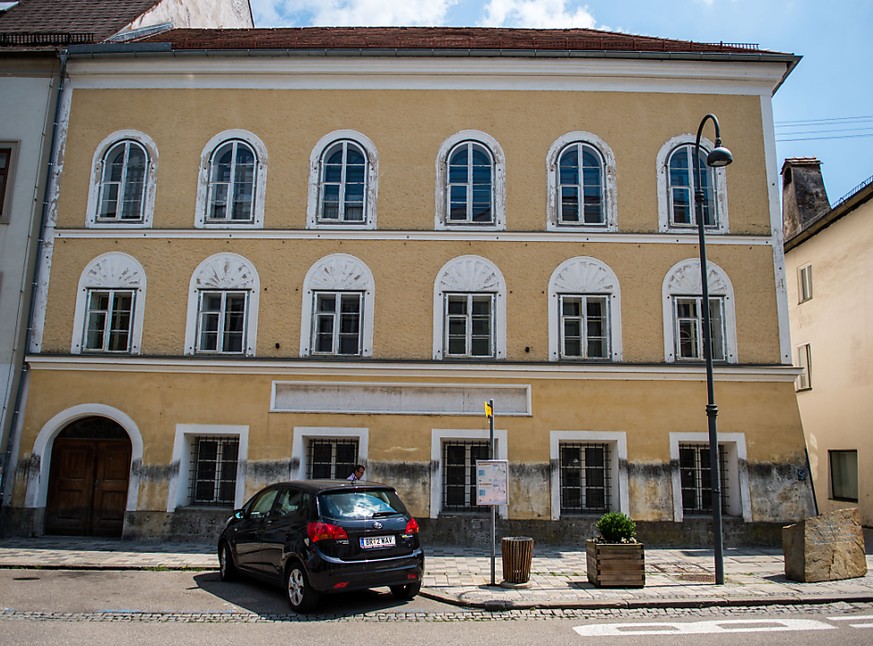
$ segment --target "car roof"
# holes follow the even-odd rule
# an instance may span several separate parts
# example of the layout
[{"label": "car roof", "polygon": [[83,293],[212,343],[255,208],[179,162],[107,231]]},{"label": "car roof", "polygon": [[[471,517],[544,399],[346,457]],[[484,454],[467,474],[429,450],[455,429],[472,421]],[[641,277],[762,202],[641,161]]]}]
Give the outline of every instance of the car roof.
[{"label": "car roof", "polygon": [[309,480],[300,480],[275,483],[269,487],[282,487],[293,486],[307,491],[316,494],[327,491],[358,490],[396,490],[393,486],[381,483],[368,481],[351,481],[343,479],[313,479]]}]

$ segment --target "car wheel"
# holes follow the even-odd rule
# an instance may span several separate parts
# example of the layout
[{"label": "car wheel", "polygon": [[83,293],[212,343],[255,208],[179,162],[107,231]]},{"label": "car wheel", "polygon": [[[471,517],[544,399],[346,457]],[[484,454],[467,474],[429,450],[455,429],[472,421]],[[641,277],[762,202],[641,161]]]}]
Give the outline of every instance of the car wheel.
[{"label": "car wheel", "polygon": [[238,577],[238,572],[229,543],[223,542],[220,547],[218,556],[219,560],[219,566],[220,576],[222,581],[235,581]]},{"label": "car wheel", "polygon": [[419,592],[421,588],[421,581],[417,582],[417,583],[399,586],[391,586],[390,589],[395,598],[401,600],[409,600],[414,598]]},{"label": "car wheel", "polygon": [[313,609],[316,605],[319,598],[319,594],[311,588],[308,578],[302,566],[298,563],[292,563],[287,572],[286,577],[286,591],[289,602],[293,610],[297,612],[304,613]]}]

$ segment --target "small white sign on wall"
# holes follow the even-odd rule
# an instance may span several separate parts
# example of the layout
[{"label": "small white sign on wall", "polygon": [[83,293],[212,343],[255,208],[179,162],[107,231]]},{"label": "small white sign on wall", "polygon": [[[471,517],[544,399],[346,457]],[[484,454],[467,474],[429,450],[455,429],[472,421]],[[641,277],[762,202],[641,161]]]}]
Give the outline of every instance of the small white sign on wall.
[{"label": "small white sign on wall", "polygon": [[508,504],[508,460],[476,460],[476,474],[477,506],[500,506]]}]

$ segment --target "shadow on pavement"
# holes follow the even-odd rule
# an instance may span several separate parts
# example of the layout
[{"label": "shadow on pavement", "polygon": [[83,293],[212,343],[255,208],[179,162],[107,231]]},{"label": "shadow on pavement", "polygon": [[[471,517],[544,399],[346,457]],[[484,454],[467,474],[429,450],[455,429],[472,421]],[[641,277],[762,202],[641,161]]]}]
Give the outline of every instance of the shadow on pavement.
[{"label": "shadow on pavement", "polygon": [[342,593],[323,595],[315,610],[305,615],[296,614],[290,607],[281,587],[251,579],[242,579],[232,582],[222,582],[218,572],[204,572],[193,577],[194,581],[200,589],[228,603],[263,617],[274,619],[285,617],[296,620],[303,618],[315,620],[327,618],[339,618],[392,609],[402,609],[411,602],[396,600],[387,588],[380,588]]}]

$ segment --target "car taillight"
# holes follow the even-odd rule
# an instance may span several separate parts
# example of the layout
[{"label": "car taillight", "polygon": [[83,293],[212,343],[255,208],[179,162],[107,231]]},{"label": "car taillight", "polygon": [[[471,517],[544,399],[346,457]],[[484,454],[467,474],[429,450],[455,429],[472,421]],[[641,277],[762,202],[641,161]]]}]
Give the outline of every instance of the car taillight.
[{"label": "car taillight", "polygon": [[419,533],[419,526],[417,522],[414,518],[410,518],[406,526],[405,533],[408,534],[415,534]]},{"label": "car taillight", "polygon": [[329,540],[348,539],[347,532],[341,527],[329,523],[319,522],[311,522],[307,524],[307,535],[312,542],[317,542],[323,540]]}]

